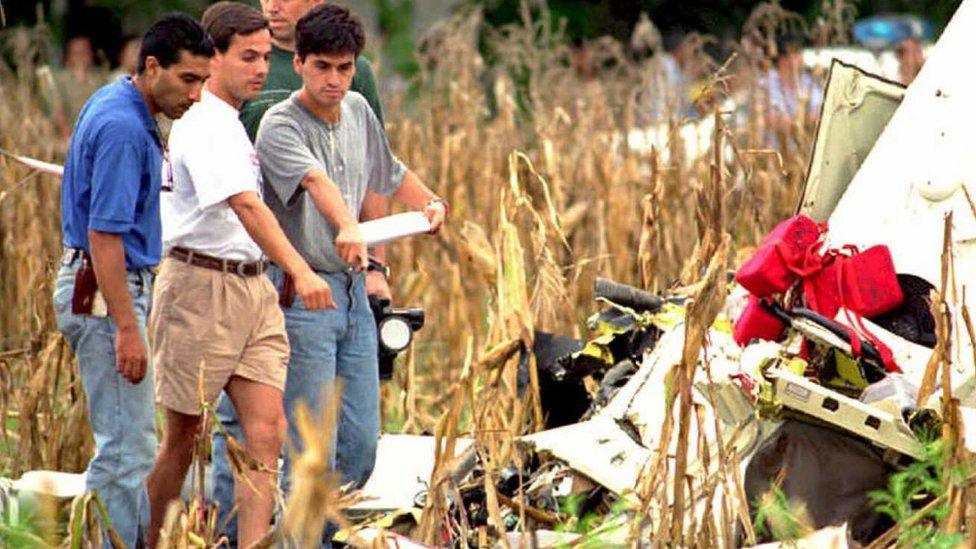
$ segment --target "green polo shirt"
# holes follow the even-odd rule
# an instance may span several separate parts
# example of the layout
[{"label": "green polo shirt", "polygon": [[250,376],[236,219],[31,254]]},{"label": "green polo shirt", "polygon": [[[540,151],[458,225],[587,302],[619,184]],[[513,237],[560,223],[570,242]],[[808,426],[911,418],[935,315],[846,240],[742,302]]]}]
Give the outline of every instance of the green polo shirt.
[{"label": "green polo shirt", "polygon": [[[295,72],[293,62],[294,52],[272,45],[268,77],[260,93],[253,99],[245,103],[240,113],[240,118],[252,142],[255,140],[259,124],[265,113],[270,107],[286,99],[295,91],[302,87],[302,77]],[[377,90],[375,75],[369,62],[360,55],[356,62],[356,73],[351,84],[351,90],[359,93],[365,97],[371,109],[382,124],[383,118],[382,107]]]}]

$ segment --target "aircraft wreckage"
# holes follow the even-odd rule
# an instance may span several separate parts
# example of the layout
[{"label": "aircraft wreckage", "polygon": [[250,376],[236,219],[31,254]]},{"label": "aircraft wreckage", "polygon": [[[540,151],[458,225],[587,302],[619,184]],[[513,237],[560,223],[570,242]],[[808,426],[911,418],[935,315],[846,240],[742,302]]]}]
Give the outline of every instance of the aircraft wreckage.
[{"label": "aircraft wreckage", "polygon": [[[807,180],[796,215],[766,238],[773,257],[785,258],[784,245],[802,225],[816,227],[797,268],[786,268],[788,286],[757,291],[732,283],[716,321],[707,327],[690,383],[694,417],[689,423],[666,398],[688,347],[690,304],[680,297],[654,295],[602,280],[594,292],[608,307],[590,319],[591,339],[585,342],[539,333],[534,347],[548,429],[519,438],[518,444],[530,458],[501,472],[493,484],[512,516],[505,516],[509,545],[559,546],[579,540],[579,534],[550,532],[561,512],[557,499],[580,493],[583,505],[608,511],[608,502],[628,500],[657,477],[672,478],[680,464],[688,480],[687,498],[675,502],[675,491],[663,490],[651,505],[682,508],[680,529],[715,512],[716,493],[752,503],[775,485],[789,500],[802,501],[821,538],[813,544],[874,540],[892,524],[871,506],[867,493],[884,488],[891,473],[925,456],[924,441],[942,426],[946,394],[957,404],[965,449],[976,450],[976,363],[969,315],[976,291],[976,155],[970,150],[976,141],[976,79],[965,63],[976,44],[976,0],[963,1],[916,80],[907,88],[835,60],[831,68]],[[374,497],[353,510],[382,516],[359,531],[344,533],[349,543],[370,545],[382,529],[416,520],[432,469],[433,437],[383,436],[376,472],[364,492]],[[458,489],[450,505],[472,531],[489,522],[482,471],[470,441],[461,441],[452,475]],[[9,493],[38,491],[69,499],[83,487],[74,475],[33,473],[2,486]],[[604,545],[625,545],[634,532],[632,517],[623,516],[595,536]],[[724,545],[731,546],[757,540],[749,516],[739,517]],[[734,459],[734,466],[713,476],[694,474],[721,458]],[[684,420],[689,427],[686,457],[678,459],[679,438],[671,432]],[[846,295],[865,276],[867,288],[855,298]],[[407,546],[418,544],[390,533],[389,542]],[[940,355],[950,367],[932,377]],[[835,306],[823,305],[823,292],[835,294]],[[783,268],[761,263],[760,275]],[[888,287],[875,280],[890,269]],[[817,286],[832,264],[836,273]],[[403,462],[417,463],[417,470],[404,471]],[[947,335],[939,346],[940,325]]]}]

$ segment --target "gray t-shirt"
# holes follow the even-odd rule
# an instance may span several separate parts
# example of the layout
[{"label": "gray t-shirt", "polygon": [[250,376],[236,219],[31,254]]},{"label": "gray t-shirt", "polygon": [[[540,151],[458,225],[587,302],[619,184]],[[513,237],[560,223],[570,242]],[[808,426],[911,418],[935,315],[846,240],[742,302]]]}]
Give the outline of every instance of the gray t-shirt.
[{"label": "gray t-shirt", "polygon": [[337,124],[329,124],[314,115],[298,101],[298,91],[290,97],[269,109],[258,130],[255,146],[264,175],[265,199],[290,241],[314,270],[325,272],[345,270],[348,266],[337,254],[335,246],[336,229],[316,208],[311,198],[299,184],[313,170],[324,171],[338,187],[349,211],[357,218],[367,191],[389,197],[398,190],[406,173],[406,168],[391,152],[383,127],[362,95],[350,91],[342,101],[340,119]]}]

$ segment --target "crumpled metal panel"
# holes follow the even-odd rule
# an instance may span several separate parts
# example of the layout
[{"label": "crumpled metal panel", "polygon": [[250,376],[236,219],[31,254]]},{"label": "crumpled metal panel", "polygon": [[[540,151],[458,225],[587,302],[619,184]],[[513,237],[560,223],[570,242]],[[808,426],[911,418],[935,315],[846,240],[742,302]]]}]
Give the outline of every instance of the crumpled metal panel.
[{"label": "crumpled metal panel", "polygon": [[[970,68],[971,53],[976,47],[976,0],[965,0],[952,18],[915,81],[907,88],[903,101],[880,136],[829,218],[828,245],[856,244],[863,247],[878,244],[889,245],[897,272],[915,275],[938,287],[941,279],[941,255],[945,214],[953,212],[956,290],[960,296],[962,286],[968,286],[967,305],[972,311],[976,278],[976,214],[967,196],[976,196],[976,125],[976,74]],[[953,359],[960,373],[974,371],[972,343],[962,330],[954,330]],[[960,308],[954,310],[953,326],[965,327]]]},{"label": "crumpled metal panel", "polygon": [[[435,448],[435,437],[427,436],[396,434],[383,434],[378,441],[376,464],[369,480],[362,490],[362,494],[366,499],[351,508],[356,511],[389,511],[399,509],[408,509],[414,507],[417,495],[425,491],[434,466]],[[473,443],[473,439],[459,438],[456,443],[455,456],[461,455]]]},{"label": "crumpled metal panel", "polygon": [[[685,336],[684,324],[680,323],[663,333],[653,351],[646,355],[638,372],[616,393],[611,401],[590,420],[521,437],[520,442],[565,462],[572,468],[619,495],[634,488],[643,466],[652,460],[659,445],[662,428],[670,412],[677,419],[677,408],[667,410],[666,391],[669,372],[680,362]],[[729,334],[712,328],[709,333],[709,344],[702,354],[702,359],[707,357],[713,379],[726,380],[729,374],[742,372],[739,365],[739,348]],[[705,392],[710,381],[704,369],[699,368],[694,379],[693,401],[702,406],[705,416],[702,433],[713,452],[717,449],[718,435],[714,429],[714,411]],[[753,426],[740,432],[734,443],[740,456],[748,455],[762,437],[759,423],[754,414],[735,413],[732,417],[740,423]],[[699,467],[698,444],[689,446],[690,472]],[[689,440],[698,440],[699,435],[696,422],[692,422]],[[721,436],[729,437],[736,429],[726,424]],[[668,453],[673,456],[677,437],[673,437]]]},{"label": "crumpled metal panel", "polygon": [[565,462],[573,469],[619,495],[631,490],[636,486],[642,466],[652,457],[651,451],[639,445],[631,438],[608,416],[599,416],[580,423],[543,431],[522,437],[519,441],[530,445],[537,451],[551,455]]},{"label": "crumpled metal panel", "polygon": [[827,219],[903,99],[905,88],[900,84],[886,80],[854,66],[835,59],[831,65],[824,101],[804,191],[799,210],[817,221],[823,221]]}]

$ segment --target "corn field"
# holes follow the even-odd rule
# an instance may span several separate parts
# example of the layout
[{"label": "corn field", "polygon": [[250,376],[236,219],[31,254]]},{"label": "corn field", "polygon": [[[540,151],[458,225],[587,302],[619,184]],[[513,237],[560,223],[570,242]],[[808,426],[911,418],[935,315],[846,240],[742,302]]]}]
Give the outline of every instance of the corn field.
[{"label": "corn field", "polygon": [[[478,12],[457,16],[432,27],[416,49],[421,68],[413,92],[384,97],[388,133],[394,152],[453,207],[446,229],[437,236],[390,245],[394,304],[424,307],[429,321],[383,391],[382,411],[386,430],[438,436],[438,452],[431,490],[416,539],[436,543],[449,486],[443,482],[457,437],[472,437],[487,470],[520,458],[513,437],[541,429],[542,413],[535,377],[523,398],[516,391],[517,350],[539,330],[582,338],[585,318],[594,310],[592,286],[598,275],[656,291],[686,287],[701,292],[701,306],[688,314],[706,328],[714,318],[714,293],[741,258],[775,222],[793,213],[799,198],[814,128],[799,120],[776,150],[767,147],[764,103],[755,78],[768,69],[770,60],[759,52],[782,27],[799,25],[798,19],[773,3],[756,8],[731,59],[714,60],[698,47],[699,62],[711,75],[696,100],[712,128],[695,145],[682,141],[684,120],[679,112],[661,121],[663,140],[641,152],[628,147],[628,137],[642,115],[642,90],[651,90],[662,69],[652,57],[636,61],[622,44],[605,38],[594,45],[599,78],[583,78],[572,68],[570,45],[559,27],[526,6],[521,23],[500,29],[486,29]],[[15,477],[30,469],[82,472],[93,449],[78,369],[55,324],[50,296],[61,250],[59,180],[0,158],[0,476]],[[2,30],[0,57],[19,62],[0,66],[0,149],[62,164],[66,150],[36,93],[47,38],[43,28]],[[339,514],[340,502],[321,507],[334,494],[298,489],[290,504],[313,512],[288,511],[294,532]],[[172,518],[166,539],[192,534],[212,545],[207,526]],[[720,543],[726,534],[704,528],[699,532],[662,538],[690,545]],[[850,14],[838,7],[834,20],[820,21],[817,33],[838,37]],[[634,37],[652,50],[661,47],[657,30],[646,20]],[[637,491],[648,510],[665,481],[646,479]],[[722,106],[732,99],[747,116],[736,118]],[[50,531],[46,540],[56,542],[59,534]],[[738,511],[729,508],[730,525]]]}]

